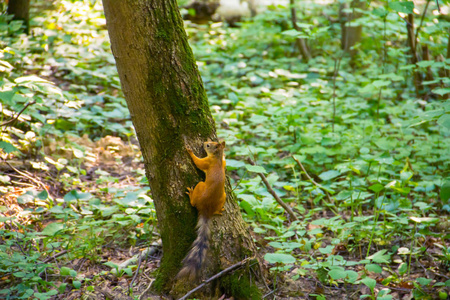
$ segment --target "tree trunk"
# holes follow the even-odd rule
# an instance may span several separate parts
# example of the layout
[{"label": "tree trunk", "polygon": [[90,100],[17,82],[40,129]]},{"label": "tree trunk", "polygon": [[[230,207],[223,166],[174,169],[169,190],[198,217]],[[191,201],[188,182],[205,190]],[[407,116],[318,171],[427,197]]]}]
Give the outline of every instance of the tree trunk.
[{"label": "tree trunk", "polygon": [[[358,0],[353,0],[350,5],[346,3],[341,4],[339,8],[339,17],[341,25],[341,48],[346,51],[350,53],[352,57],[356,54],[356,50],[351,49],[356,43],[360,42],[362,34],[362,25],[353,26],[351,22],[356,19],[360,18],[362,14],[359,12],[355,12],[355,9],[358,8],[362,9],[366,2]],[[352,13],[345,10],[352,9]]]},{"label": "tree trunk", "polygon": [[[185,144],[189,145],[196,155],[206,156],[200,145],[209,138],[216,139],[215,125],[210,112],[205,91],[183,25],[176,0],[103,0],[106,20],[111,42],[111,47],[116,63],[122,87],[142,151],[146,172],[155,206],[163,245],[163,256],[157,277],[153,285],[153,290],[178,296],[193,288],[192,283],[175,282],[175,276],[181,267],[181,263],[196,235],[195,227],[197,219],[197,211],[190,205],[188,197],[185,193],[187,187],[192,187],[205,177],[194,165],[185,148]],[[202,277],[208,277],[246,258],[256,256],[256,248],[241,216],[235,197],[227,183],[227,199],[223,216],[214,216],[210,226],[212,233],[208,255]],[[227,286],[238,283],[237,274],[244,285],[250,286],[250,268],[221,279],[220,283],[210,287],[198,298],[205,299],[221,292],[233,294]],[[246,298],[246,296],[233,295],[238,298]],[[234,286],[234,290],[238,291],[242,288]],[[254,287],[252,293],[259,293]]]},{"label": "tree trunk", "polygon": [[22,20],[24,23],[26,33],[29,34],[29,8],[30,0],[9,0],[8,4],[7,13],[7,14],[12,15],[14,15],[13,20]]},{"label": "tree trunk", "polygon": [[[302,38],[297,38],[296,41],[297,46],[302,56],[306,62],[307,62],[312,59],[310,52],[305,40]],[[294,0],[290,0],[290,4],[291,18],[293,25],[293,27],[296,31],[301,32],[301,29],[298,27],[297,22],[297,18],[295,6],[295,2]]]},{"label": "tree trunk", "polygon": [[[411,64],[415,65],[418,61],[418,56],[416,50],[416,38],[414,32],[414,15],[412,14],[408,14],[406,20],[407,36],[408,44],[410,48],[411,58]],[[422,79],[421,81],[422,76],[416,67],[413,71],[413,79],[417,98],[418,96],[419,98],[422,93]]]}]

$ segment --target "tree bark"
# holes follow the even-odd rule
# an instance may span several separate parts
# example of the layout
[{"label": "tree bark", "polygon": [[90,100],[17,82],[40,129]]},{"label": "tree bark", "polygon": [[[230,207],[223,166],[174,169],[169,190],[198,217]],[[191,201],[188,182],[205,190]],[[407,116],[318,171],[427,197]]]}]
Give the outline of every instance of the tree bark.
[{"label": "tree bark", "polygon": [[[418,61],[418,56],[416,50],[416,37],[414,33],[414,15],[412,14],[408,14],[406,20],[407,37],[409,48],[410,46],[411,60],[411,64],[415,65]],[[422,76],[416,67],[413,71],[413,79],[417,98],[418,96],[419,98],[422,93],[422,79],[421,81]]]},{"label": "tree bark", "polygon": [[[185,148],[185,144],[189,145],[196,155],[206,156],[200,145],[209,138],[216,140],[215,125],[210,112],[204,87],[191,49],[188,42],[176,0],[103,0],[105,15],[113,53],[116,63],[122,87],[142,151],[146,172],[156,210],[163,246],[163,256],[156,280],[153,285],[153,290],[178,296],[184,293],[193,287],[192,283],[177,283],[175,277],[181,267],[181,263],[196,235],[197,212],[190,204],[185,188],[194,186],[205,177],[194,165]],[[223,216],[214,216],[211,225],[212,235],[203,277],[208,277],[247,257],[256,255],[256,248],[241,216],[235,197],[227,183],[227,199]],[[211,287],[198,298],[206,299],[221,292],[232,294],[231,289],[227,289],[227,283],[233,283],[236,273],[220,279],[220,283]],[[239,273],[240,279],[250,285],[250,268]]]},{"label": "tree bark", "polygon": [[[361,17],[362,14],[359,12],[354,12],[356,8],[362,9],[366,2],[358,0],[353,0],[350,5],[346,3],[341,4],[339,8],[339,17],[341,25],[341,48],[346,51],[350,53],[352,57],[356,54],[356,50],[351,49],[356,43],[360,42],[362,34],[362,25],[352,26],[352,21]],[[350,9],[354,9],[353,12],[346,12],[345,10]]]},{"label": "tree bark", "polygon": [[[310,52],[305,40],[302,38],[297,38],[296,41],[297,46],[301,54],[306,62],[307,62],[312,59]],[[297,18],[295,6],[295,0],[290,0],[290,4],[291,18],[293,24],[293,28],[297,31],[299,32],[302,30],[298,27],[297,22]]]},{"label": "tree bark", "polygon": [[12,15],[14,15],[13,20],[22,20],[24,23],[26,33],[29,34],[29,14],[30,0],[9,0],[8,4],[7,13],[7,14]]}]

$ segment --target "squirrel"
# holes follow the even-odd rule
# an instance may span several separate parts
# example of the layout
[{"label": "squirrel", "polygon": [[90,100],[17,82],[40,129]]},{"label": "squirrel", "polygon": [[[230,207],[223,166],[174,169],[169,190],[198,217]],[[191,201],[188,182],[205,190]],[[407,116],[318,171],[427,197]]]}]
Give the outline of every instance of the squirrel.
[{"label": "squirrel", "polygon": [[182,262],[183,266],[179,272],[177,278],[188,276],[189,279],[193,281],[199,277],[200,270],[209,247],[209,240],[210,236],[209,221],[213,215],[217,214],[221,215],[226,198],[224,187],[225,185],[225,170],[226,164],[224,155],[225,141],[218,143],[209,140],[203,143],[203,147],[207,154],[206,158],[198,158],[189,147],[185,148],[198,168],[203,171],[206,175],[205,181],[198,182],[194,189],[188,187],[186,192],[189,196],[190,204],[198,209],[197,237],[194,241],[190,250]]}]

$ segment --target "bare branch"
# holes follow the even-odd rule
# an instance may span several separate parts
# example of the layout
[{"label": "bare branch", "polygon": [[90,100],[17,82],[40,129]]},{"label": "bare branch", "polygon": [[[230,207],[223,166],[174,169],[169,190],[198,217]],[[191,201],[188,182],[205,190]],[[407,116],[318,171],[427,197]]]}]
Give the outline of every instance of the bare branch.
[{"label": "bare branch", "polygon": [[[316,182],[314,180],[307,172],[303,165],[302,164],[298,159],[293,156],[291,156],[296,162],[305,174],[310,181],[316,186],[324,190],[325,193],[328,199],[330,204],[332,203],[332,200],[329,194],[323,186]],[[337,215],[337,212],[334,210],[330,208],[333,212]]]},{"label": "bare branch", "polygon": [[[256,173],[260,176],[268,191],[274,198],[285,210],[289,215],[289,219],[292,221],[298,220],[290,206],[285,203],[275,192],[272,188],[270,184],[267,180],[267,179],[263,173]],[[254,163],[249,157],[248,161],[251,165],[255,165],[255,161]]]},{"label": "bare branch", "polygon": [[5,122],[1,124],[0,123],[0,127],[2,127],[12,123],[15,122],[28,106],[29,106],[36,103],[36,101],[34,100],[32,101],[27,103],[23,109],[13,118],[12,119]]},{"label": "bare branch", "polygon": [[213,276],[206,280],[195,288],[191,290],[186,294],[178,300],[183,300],[187,299],[190,295],[204,287],[205,285],[214,280],[221,277],[230,272],[244,265],[249,261],[255,259],[255,257],[249,257],[225,269]]}]

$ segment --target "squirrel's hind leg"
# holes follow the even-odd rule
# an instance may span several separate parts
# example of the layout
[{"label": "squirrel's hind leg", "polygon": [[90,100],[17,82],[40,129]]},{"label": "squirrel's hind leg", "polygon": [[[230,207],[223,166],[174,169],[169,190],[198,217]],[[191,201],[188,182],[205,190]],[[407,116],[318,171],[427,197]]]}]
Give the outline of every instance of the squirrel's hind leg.
[{"label": "squirrel's hind leg", "polygon": [[194,189],[190,188],[188,188],[188,192],[186,192],[189,196],[191,205],[195,207],[199,204],[200,204],[201,199],[200,199],[205,190],[206,186],[204,182],[199,182],[195,187]]}]

